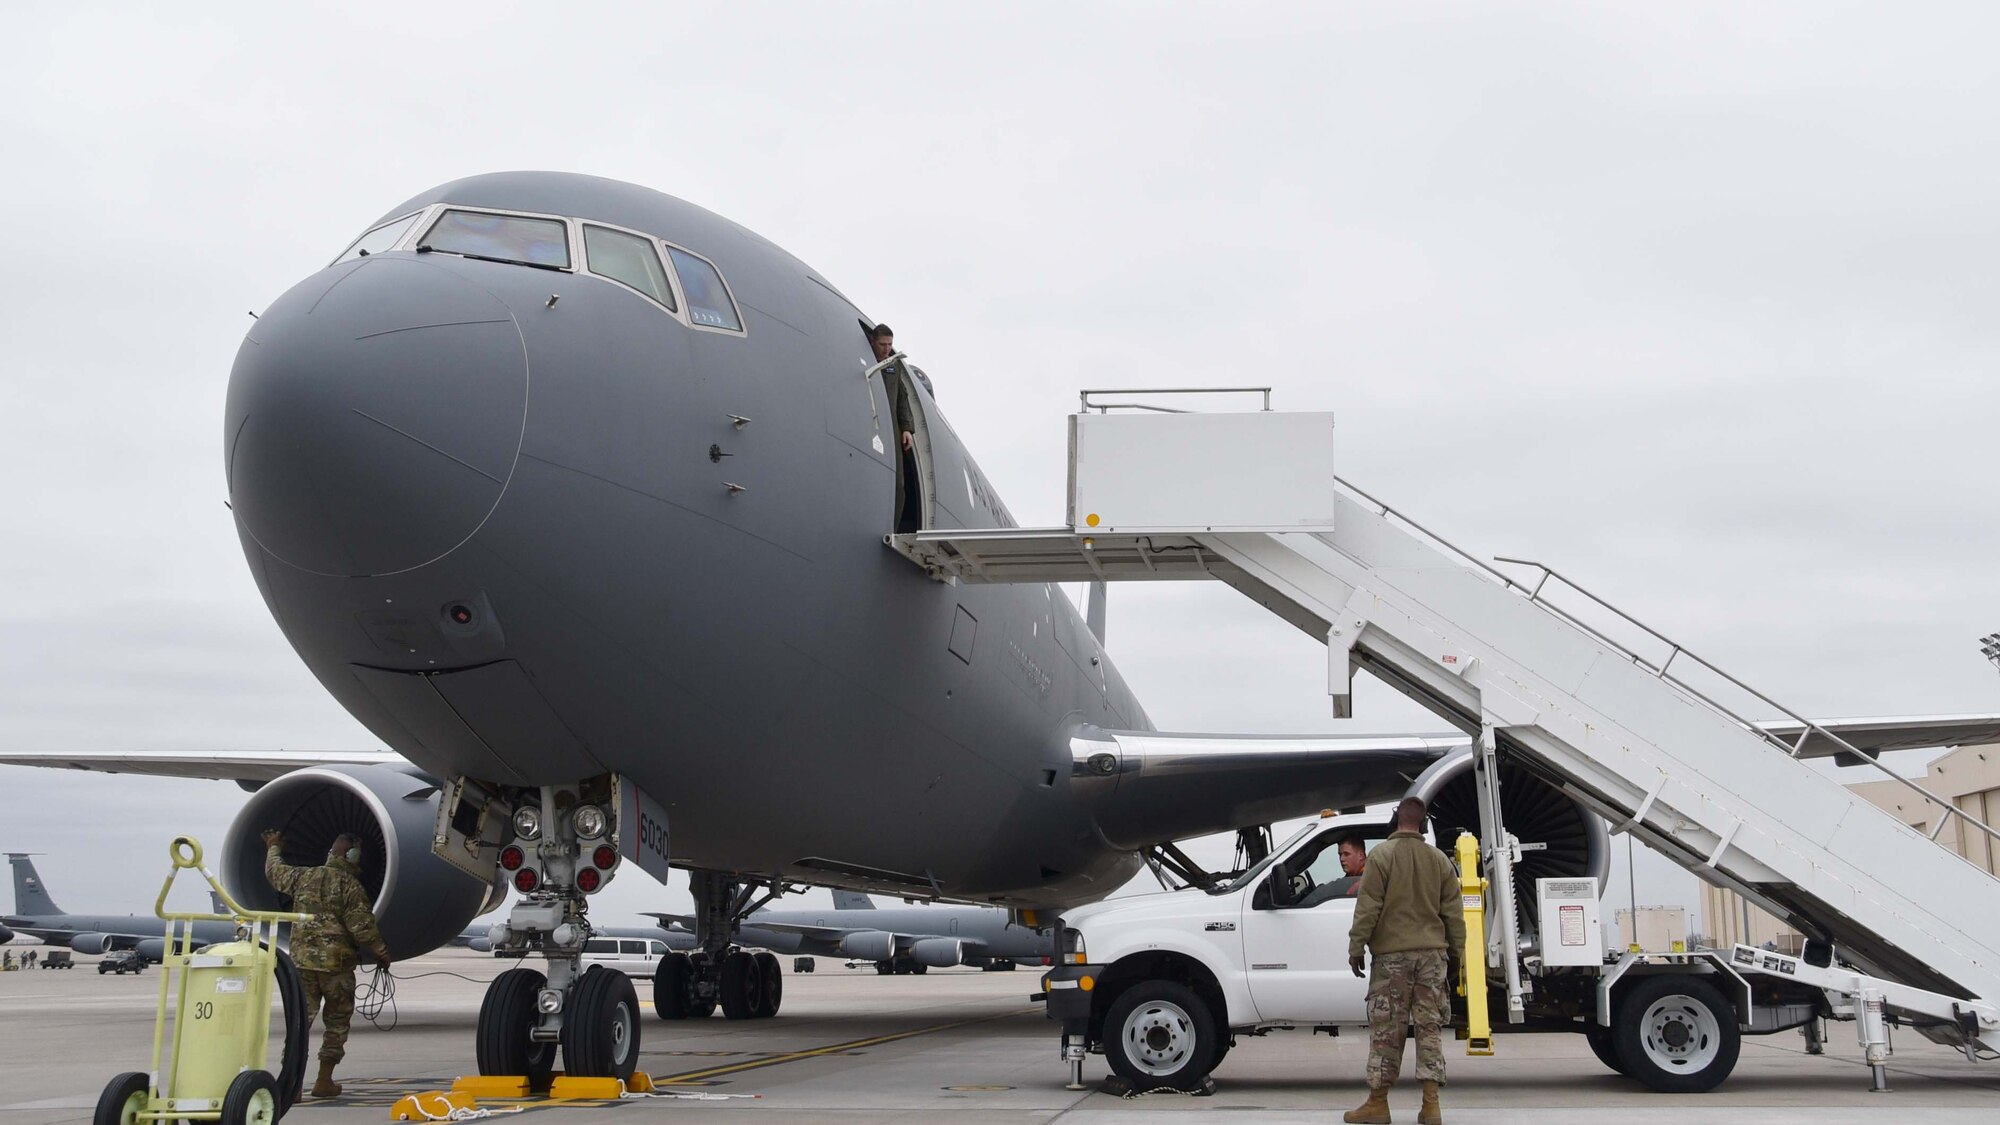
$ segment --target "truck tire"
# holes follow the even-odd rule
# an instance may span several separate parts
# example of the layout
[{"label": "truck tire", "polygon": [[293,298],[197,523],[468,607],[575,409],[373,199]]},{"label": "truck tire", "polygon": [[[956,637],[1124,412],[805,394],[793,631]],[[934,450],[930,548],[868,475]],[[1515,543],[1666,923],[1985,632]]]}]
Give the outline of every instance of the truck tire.
[{"label": "truck tire", "polygon": [[1218,1029],[1207,1005],[1191,988],[1168,981],[1148,980],[1128,988],[1111,1004],[1104,1026],[1104,1053],[1113,1071],[1139,1091],[1158,1089],[1198,1090],[1218,1058]]},{"label": "truck tire", "polygon": [[1583,1034],[1592,1052],[1600,1062],[1616,1073],[1623,1074],[1624,1070],[1618,1056],[1612,1029],[1587,1021],[1583,1026]]},{"label": "truck tire", "polygon": [[1721,991],[1702,976],[1676,973],[1645,977],[1631,983],[1617,1004],[1612,1032],[1621,1071],[1659,1093],[1702,1093],[1714,1089],[1730,1074],[1739,1057],[1740,1039],[1735,1009]]}]

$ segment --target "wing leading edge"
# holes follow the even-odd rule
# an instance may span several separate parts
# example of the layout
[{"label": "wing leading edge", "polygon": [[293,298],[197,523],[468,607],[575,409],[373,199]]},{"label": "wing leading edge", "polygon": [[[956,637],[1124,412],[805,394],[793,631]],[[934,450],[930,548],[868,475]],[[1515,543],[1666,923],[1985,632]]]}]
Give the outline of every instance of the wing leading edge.
[{"label": "wing leading edge", "polygon": [[407,760],[389,751],[255,751],[221,750],[59,751],[28,750],[24,751],[0,751],[0,764],[162,777],[237,781],[243,783],[264,783],[304,767],[326,765],[375,765],[409,769]]}]

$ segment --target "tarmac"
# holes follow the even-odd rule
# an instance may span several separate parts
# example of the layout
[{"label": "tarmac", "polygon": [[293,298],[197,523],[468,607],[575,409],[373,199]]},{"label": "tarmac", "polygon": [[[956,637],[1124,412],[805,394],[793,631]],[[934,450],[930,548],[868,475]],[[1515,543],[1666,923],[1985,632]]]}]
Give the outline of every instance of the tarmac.
[{"label": "tarmac", "polygon": [[[1027,996],[1038,987],[1038,973],[956,970],[889,978],[822,959],[813,974],[792,974],[788,957],[783,1009],[775,1019],[665,1022],[646,1012],[640,1064],[670,1096],[611,1101],[482,1101],[496,1116],[533,1115],[540,1125],[627,1125],[648,1118],[747,1122],[925,1122],[1096,1125],[1158,1116],[1181,1125],[1335,1121],[1361,1100],[1364,1039],[1284,1032],[1242,1040],[1217,1072],[1210,1097],[1156,1094],[1124,1100],[1096,1089],[1109,1068],[1098,1055],[1086,1063],[1087,1091],[1067,1091],[1054,1030]],[[1744,1039],[1739,1067],[1720,1089],[1705,1095],[1661,1096],[1605,1069],[1577,1035],[1502,1035],[1494,1057],[1471,1057],[1449,1040],[1445,1119],[1454,1123],[1675,1122],[1724,1114],[1765,1123],[1994,1122],[2000,1107],[2000,1062],[1976,1063],[1907,1032],[1896,1037],[1889,1093],[1870,1093],[1850,1024],[1831,1024],[1828,1054],[1810,1058],[1796,1032]],[[89,1122],[99,1093],[116,1072],[148,1069],[160,970],[136,976],[99,975],[88,957],[73,970],[0,972],[0,1125]],[[303,1102],[287,1117],[301,1125],[378,1125],[403,1094],[449,1088],[455,1076],[473,1072],[473,1029],[485,982],[509,965],[465,950],[447,950],[398,964],[394,1003],[375,1027],[357,1017],[336,1100]],[[1408,1082],[1391,1095],[1396,1121],[1415,1121],[1416,1087]]]}]

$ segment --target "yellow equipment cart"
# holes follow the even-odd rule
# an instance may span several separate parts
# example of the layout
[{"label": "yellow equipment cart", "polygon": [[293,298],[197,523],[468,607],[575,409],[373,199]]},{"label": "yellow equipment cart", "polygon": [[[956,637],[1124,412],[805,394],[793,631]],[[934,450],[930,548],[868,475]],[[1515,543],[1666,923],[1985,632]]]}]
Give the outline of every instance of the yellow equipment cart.
[{"label": "yellow equipment cart", "polygon": [[[193,837],[181,836],[170,844],[172,866],[156,902],[156,911],[167,925],[150,1073],[127,1072],[112,1079],[97,1103],[93,1125],[150,1125],[158,1121],[219,1122],[223,1125],[272,1125],[295,1101],[303,1068],[305,1034],[302,985],[277,940],[279,925],[305,920],[306,914],[246,911],[202,863],[202,848]],[[197,869],[229,914],[177,913],[166,910],[166,898],[180,869]],[[283,995],[287,1015],[287,1065],[278,1076],[266,1070],[274,987]],[[236,940],[194,949],[193,923],[197,921],[236,921]],[[170,993],[173,998],[170,1054],[168,1058]]]}]

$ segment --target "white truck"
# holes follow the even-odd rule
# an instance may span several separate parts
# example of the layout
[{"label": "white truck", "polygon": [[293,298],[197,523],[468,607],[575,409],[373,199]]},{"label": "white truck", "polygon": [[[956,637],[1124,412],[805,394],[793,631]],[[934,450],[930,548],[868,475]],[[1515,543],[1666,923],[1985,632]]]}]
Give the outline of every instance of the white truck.
[{"label": "white truck", "polygon": [[[1285,1030],[1367,1035],[1366,983],[1347,964],[1355,901],[1336,858],[1337,841],[1358,834],[1372,847],[1389,831],[1380,817],[1326,817],[1308,825],[1238,876],[1215,884],[1111,900],[1071,910],[1064,918],[1059,963],[1043,977],[1049,1017],[1061,1024],[1063,1056],[1078,1089],[1086,1053],[1102,1053],[1115,1073],[1137,1089],[1198,1090],[1239,1040]],[[1971,1039],[1993,1020],[1992,1006],[1924,992],[1833,965],[1830,946],[1811,942],[1801,958],[1753,948],[1605,954],[1595,878],[1538,881],[1539,948],[1524,948],[1516,967],[1528,986],[1523,1020],[1500,1029],[1582,1033],[1602,1063],[1662,1093],[1706,1092],[1725,1080],[1737,1061],[1741,1035],[1804,1029],[1811,1053],[1818,1053],[1822,1019],[1855,1019],[1879,1085],[1888,1044],[1883,1007],[1959,1024]],[[1464,884],[1469,946],[1452,959],[1476,972],[1455,979],[1451,1023],[1472,1054],[1492,1054],[1485,1000],[1489,971],[1497,988],[1505,974],[1489,955],[1483,914],[1489,890],[1476,875],[1478,847],[1468,834],[1456,852],[1476,870]]]}]

